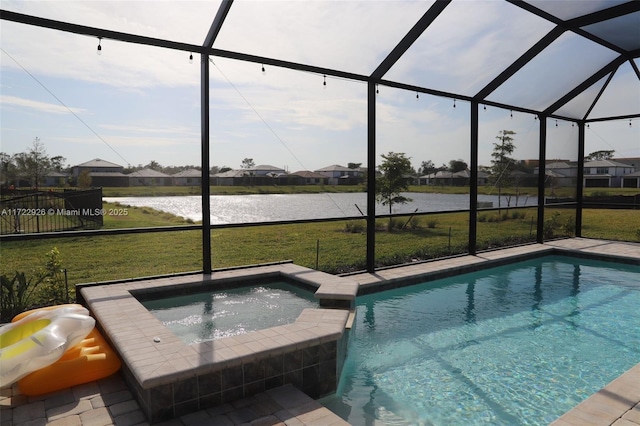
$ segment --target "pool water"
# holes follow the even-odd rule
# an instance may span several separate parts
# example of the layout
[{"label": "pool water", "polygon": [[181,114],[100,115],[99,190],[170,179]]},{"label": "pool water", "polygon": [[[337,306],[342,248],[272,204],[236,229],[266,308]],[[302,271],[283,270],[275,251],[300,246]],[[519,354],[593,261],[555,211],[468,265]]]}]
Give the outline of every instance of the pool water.
[{"label": "pool water", "polygon": [[357,301],[356,327],[337,393],[321,402],[353,425],[545,425],[551,422],[640,361],[640,266],[616,264],[563,257],[546,257],[512,265],[361,297]]},{"label": "pool water", "polygon": [[141,302],[147,309],[186,344],[190,344],[242,334],[252,331],[293,323],[305,308],[317,308],[318,304],[311,293],[288,283],[278,282],[264,285],[239,288],[171,297]]}]

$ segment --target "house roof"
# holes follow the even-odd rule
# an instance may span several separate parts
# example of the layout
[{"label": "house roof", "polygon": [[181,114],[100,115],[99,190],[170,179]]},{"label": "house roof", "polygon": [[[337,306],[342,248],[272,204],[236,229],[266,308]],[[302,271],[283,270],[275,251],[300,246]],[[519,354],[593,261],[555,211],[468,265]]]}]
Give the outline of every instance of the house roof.
[{"label": "house roof", "polygon": [[104,160],[98,158],[79,164],[73,167],[92,168],[124,168],[123,166]]},{"label": "house roof", "polygon": [[245,170],[252,171],[265,171],[280,172],[280,173],[284,172],[284,169],[270,165],[259,165],[252,167]]},{"label": "house roof", "polygon": [[624,158],[615,158],[611,160],[634,166],[640,166],[640,157],[626,157]]},{"label": "house roof", "polygon": [[89,176],[94,177],[103,177],[116,178],[114,177],[123,178],[128,178],[128,176],[130,176],[120,172],[90,172]]},{"label": "house roof", "polygon": [[163,178],[170,177],[172,176],[166,174],[149,168],[144,169],[131,173],[127,176],[134,178]]},{"label": "house roof", "polygon": [[299,176],[306,178],[326,179],[328,178],[326,175],[306,170],[300,170],[302,171],[298,171],[291,173],[289,174]]},{"label": "house roof", "polygon": [[633,167],[628,164],[611,160],[596,160],[594,161],[586,162],[583,167]]},{"label": "house roof", "polygon": [[568,169],[574,167],[569,164],[570,163],[564,162],[553,162],[545,165],[545,169],[555,169],[553,168],[562,169]]},{"label": "house roof", "polygon": [[213,177],[224,178],[231,178],[240,177],[244,176],[245,171],[236,169],[237,170],[229,170],[224,172],[218,173],[213,175]]},{"label": "house roof", "polygon": [[344,172],[352,171],[355,169],[350,169],[346,167],[340,165],[334,164],[320,169],[316,169],[315,172],[331,172],[335,171]]},{"label": "house roof", "polygon": [[175,178],[192,178],[190,177],[196,178],[201,177],[201,171],[196,169],[188,169],[176,173],[172,175]]}]

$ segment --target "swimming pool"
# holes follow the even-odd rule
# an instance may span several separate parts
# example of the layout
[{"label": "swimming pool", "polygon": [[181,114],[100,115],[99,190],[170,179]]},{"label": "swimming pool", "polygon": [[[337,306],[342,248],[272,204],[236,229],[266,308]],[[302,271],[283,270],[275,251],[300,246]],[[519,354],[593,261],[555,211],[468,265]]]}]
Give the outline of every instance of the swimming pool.
[{"label": "swimming pool", "polygon": [[318,304],[312,293],[285,282],[275,282],[263,285],[258,285],[169,297],[153,300],[140,301],[147,309],[186,344],[190,344],[233,336],[257,330],[293,323],[305,308],[317,308]]},{"label": "swimming pool", "polygon": [[355,332],[336,395],[322,400],[323,404],[355,426],[379,422],[386,425],[456,425],[489,424],[493,425],[548,424],[640,361],[640,267],[559,256],[551,256],[358,298]]}]

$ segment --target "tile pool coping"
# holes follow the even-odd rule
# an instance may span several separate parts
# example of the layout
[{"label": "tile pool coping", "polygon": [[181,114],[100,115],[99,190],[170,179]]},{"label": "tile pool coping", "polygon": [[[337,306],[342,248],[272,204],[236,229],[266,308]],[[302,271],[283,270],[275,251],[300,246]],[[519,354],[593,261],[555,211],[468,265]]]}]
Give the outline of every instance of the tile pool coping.
[{"label": "tile pool coping", "polygon": [[[353,308],[358,286],[351,280],[284,262],[274,264],[215,272],[211,274],[190,274],[161,278],[153,278],[102,285],[98,283],[78,287],[79,300],[89,307],[98,325],[121,357],[123,375],[150,423],[155,423],[258,394],[288,384],[293,384],[315,399],[335,391],[346,355],[349,331],[355,315]],[[254,331],[239,335],[190,344],[184,342],[143,306],[139,299],[154,293],[181,294],[274,282],[285,281],[313,290],[320,307],[304,309],[293,323]]]},{"label": "tile pool coping", "polygon": [[287,278],[306,284],[316,289],[315,295],[320,301],[333,300],[354,302],[358,284],[350,280],[295,265],[291,263],[279,264],[216,272],[212,274],[198,274],[104,285],[79,286],[79,292],[108,338],[119,350],[122,359],[143,389],[173,382],[178,379],[240,365],[261,355],[277,355],[289,348],[303,348],[314,342],[321,343],[337,339],[342,335],[352,314],[345,309],[305,309],[294,323],[251,332],[241,335],[188,345],[183,342],[144,307],[135,297],[150,291],[166,290],[170,291],[182,288],[186,285],[200,285],[203,291],[207,285],[219,283],[240,282],[245,278],[253,280]]}]

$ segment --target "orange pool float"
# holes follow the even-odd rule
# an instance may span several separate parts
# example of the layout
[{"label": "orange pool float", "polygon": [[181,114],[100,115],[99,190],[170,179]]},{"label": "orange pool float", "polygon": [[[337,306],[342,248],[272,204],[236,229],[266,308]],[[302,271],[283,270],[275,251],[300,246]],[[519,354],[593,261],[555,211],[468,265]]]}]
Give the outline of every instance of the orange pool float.
[{"label": "orange pool float", "polygon": [[[95,327],[84,340],[67,350],[59,360],[49,366],[33,372],[18,381],[18,385],[21,393],[30,396],[40,395],[104,378],[116,373],[121,368],[121,361],[115,352]],[[33,310],[19,315],[11,321],[16,321],[30,313],[38,310]],[[43,309],[54,309],[57,307],[48,307]]]}]

